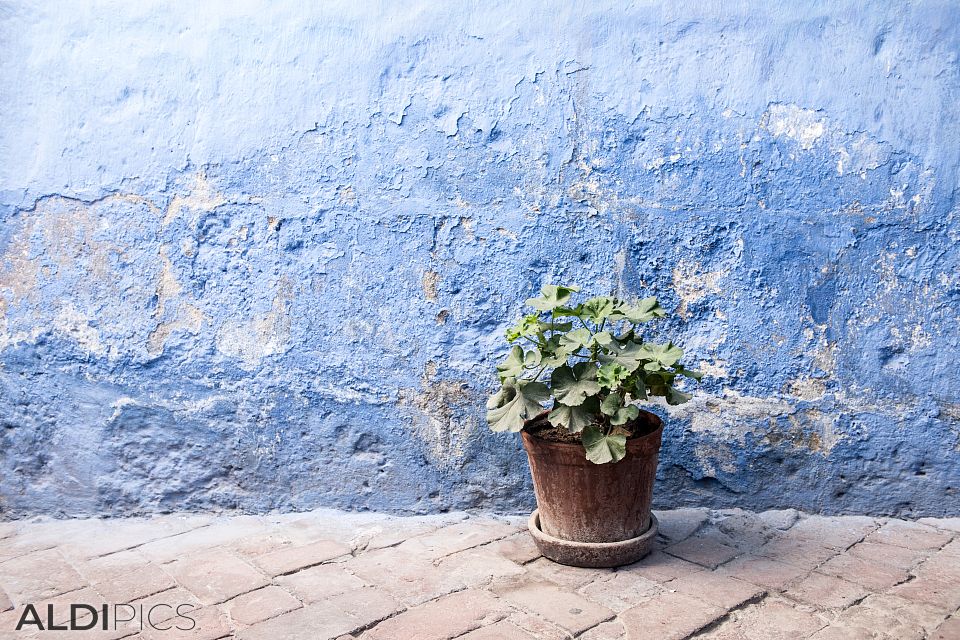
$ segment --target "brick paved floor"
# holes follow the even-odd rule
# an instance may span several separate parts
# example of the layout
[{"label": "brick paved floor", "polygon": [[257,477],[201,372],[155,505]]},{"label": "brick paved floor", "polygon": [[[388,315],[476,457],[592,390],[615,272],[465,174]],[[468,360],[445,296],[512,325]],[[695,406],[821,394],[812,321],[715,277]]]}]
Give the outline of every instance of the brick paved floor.
[{"label": "brick paved floor", "polygon": [[[524,527],[524,519],[458,514],[413,519],[322,510],[303,514],[225,517],[170,515],[146,519],[0,522],[0,637],[203,640],[233,637],[246,640],[341,639],[394,640],[463,638],[469,640],[590,639],[826,640],[960,638],[960,518],[910,521],[861,517],[828,518],[781,511],[759,513],[686,509],[658,513],[662,525],[656,551],[640,563],[615,570],[588,570],[560,566],[540,557]],[[63,625],[70,617],[70,604],[109,605],[132,603],[136,607],[116,609],[124,619],[139,611],[136,621],[96,631],[13,631],[26,603],[34,604],[45,623],[51,603],[54,624]],[[172,607],[190,605],[178,619]]]}]

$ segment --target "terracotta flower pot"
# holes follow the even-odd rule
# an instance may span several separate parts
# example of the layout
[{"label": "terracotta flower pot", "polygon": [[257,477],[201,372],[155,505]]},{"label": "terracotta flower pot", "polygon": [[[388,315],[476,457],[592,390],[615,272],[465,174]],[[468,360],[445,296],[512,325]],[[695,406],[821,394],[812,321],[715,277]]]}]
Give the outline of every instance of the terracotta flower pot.
[{"label": "terracotta flower pot", "polygon": [[652,413],[641,411],[641,417],[656,426],[650,434],[627,440],[627,456],[617,463],[595,464],[586,459],[583,447],[578,443],[562,443],[546,441],[523,431],[522,438],[529,460],[538,508],[531,519],[530,529],[542,553],[557,562],[579,566],[615,566],[635,561],[648,553],[658,527],[650,509],[663,428],[662,421]]}]

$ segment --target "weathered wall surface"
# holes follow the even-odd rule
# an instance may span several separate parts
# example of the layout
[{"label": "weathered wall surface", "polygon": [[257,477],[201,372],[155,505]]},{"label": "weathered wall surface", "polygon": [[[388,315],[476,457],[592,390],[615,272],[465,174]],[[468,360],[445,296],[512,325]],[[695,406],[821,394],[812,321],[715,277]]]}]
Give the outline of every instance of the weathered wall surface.
[{"label": "weathered wall surface", "polygon": [[0,7],[0,221],[0,514],[130,514],[175,509],[302,509],[320,505],[419,512],[471,507],[521,511],[532,503],[525,459],[516,436],[488,434],[481,414],[504,328],[519,316],[521,301],[546,281],[589,284],[590,293],[655,294],[677,314],[665,327],[711,377],[691,403],[669,413],[656,501],[662,506],[698,505],[911,515],[957,512],[960,456],[958,172],[960,168],[960,10],[938,2],[882,6],[788,3],[676,9],[667,1],[624,10],[615,2],[545,9],[532,2],[435,5],[290,2],[238,7],[230,1],[186,5],[4,2]]}]

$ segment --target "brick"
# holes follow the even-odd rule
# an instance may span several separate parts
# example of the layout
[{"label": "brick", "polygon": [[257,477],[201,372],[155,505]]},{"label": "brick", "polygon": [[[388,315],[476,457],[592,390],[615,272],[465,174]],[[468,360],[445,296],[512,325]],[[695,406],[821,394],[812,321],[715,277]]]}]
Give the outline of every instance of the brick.
[{"label": "brick", "polygon": [[960,533],[960,517],[954,517],[952,518],[920,518],[917,522],[921,524],[944,530]]},{"label": "brick", "polygon": [[954,613],[960,606],[960,585],[955,581],[946,579],[937,574],[920,574],[912,580],[893,587],[886,593],[917,603],[921,603],[938,608],[947,613]]},{"label": "brick", "polygon": [[56,549],[51,549],[32,553],[0,563],[0,581],[13,603],[17,604],[30,602],[51,597],[88,586],[87,582],[82,578]]},{"label": "brick", "polygon": [[357,622],[359,627],[365,627],[382,620],[405,608],[401,602],[390,595],[375,587],[362,587],[330,597],[322,606],[333,606],[353,617]]},{"label": "brick", "polygon": [[561,586],[568,587],[574,590],[584,585],[599,579],[603,579],[613,574],[613,569],[601,569],[585,568],[563,565],[544,558],[540,558],[524,567],[533,578],[541,578]]},{"label": "brick", "polygon": [[867,537],[867,541],[898,546],[916,550],[930,550],[937,549],[950,541],[952,534],[922,524],[897,520],[890,520]]},{"label": "brick", "polygon": [[768,559],[752,557],[742,557],[718,569],[716,574],[735,578],[770,589],[779,590],[785,587],[789,583],[805,575],[807,571],[796,566]]},{"label": "brick", "polygon": [[658,511],[654,512],[659,522],[659,535],[673,543],[680,542],[695,533],[709,518],[709,511],[705,509],[693,508],[684,508],[668,511]]},{"label": "brick", "polygon": [[906,570],[911,569],[928,556],[930,551],[914,550],[892,545],[869,542],[866,541],[856,544],[846,552],[869,562]]},{"label": "brick", "polygon": [[625,637],[626,632],[622,623],[618,620],[614,620],[602,623],[590,629],[578,636],[578,640],[618,640]]},{"label": "brick", "polygon": [[960,556],[960,536],[946,545],[941,549],[939,553],[949,555],[956,556]]},{"label": "brick", "polygon": [[766,525],[774,529],[782,530],[786,530],[795,524],[799,517],[799,513],[794,509],[787,509],[783,510],[772,510],[759,513],[758,516]]},{"label": "brick", "polygon": [[575,593],[563,589],[554,584],[547,582],[520,581],[514,584],[497,586],[496,590],[504,599],[519,607],[523,608],[544,618],[571,633],[577,634],[615,616],[614,612],[608,608],[595,603]]},{"label": "brick", "polygon": [[194,594],[203,604],[208,605],[220,603],[246,592],[265,586],[268,581],[261,573],[242,560],[226,551],[213,549],[179,560],[167,565],[166,569],[179,584]]},{"label": "brick", "polygon": [[872,518],[856,516],[833,517],[815,516],[810,516],[800,520],[792,526],[786,535],[792,538],[798,538],[814,541],[820,545],[834,548],[841,551],[860,541],[868,534],[877,528],[877,522]]},{"label": "brick", "polygon": [[[877,640],[878,636],[874,631],[861,627],[852,627],[835,624],[831,624],[810,636],[809,640]],[[890,636],[880,636],[884,638],[890,638]],[[906,640],[904,637],[898,640]]]},{"label": "brick", "polygon": [[359,578],[349,573],[339,564],[317,566],[276,578],[279,584],[292,592],[306,604],[324,601],[333,596],[363,587],[366,583]]},{"label": "brick", "polygon": [[747,640],[795,640],[808,637],[825,626],[826,622],[814,614],[797,608],[786,602],[778,600],[764,599],[763,601],[748,606],[731,614],[733,619],[731,625],[740,635],[735,637],[741,637]]},{"label": "brick", "polygon": [[[162,622],[177,616],[176,609],[180,604],[190,605],[195,609],[202,609],[202,604],[196,596],[182,587],[178,586],[173,588],[147,597],[135,600],[129,603],[138,609],[143,611],[144,615],[150,614],[151,621]],[[136,620],[129,624],[135,624]]]},{"label": "brick", "polygon": [[596,581],[587,585],[578,591],[592,601],[607,607],[618,613],[647,600],[662,592],[661,587],[655,582],[649,580],[635,573],[625,572],[617,572],[610,579]]},{"label": "brick", "polygon": [[638,605],[622,613],[619,618],[626,631],[626,638],[640,640],[655,638],[659,640],[681,640],[703,628],[726,614],[724,609],[702,602],[685,594],[666,592],[653,599]]},{"label": "brick", "polygon": [[337,608],[332,606],[310,606],[292,611],[237,631],[235,636],[242,640],[318,640],[326,638],[334,638],[354,631],[362,626],[356,619]]},{"label": "brick", "polygon": [[675,590],[726,610],[739,606],[744,603],[764,595],[765,590],[753,584],[734,578],[713,573],[704,573],[679,578],[666,584],[666,589]]},{"label": "brick", "polygon": [[524,568],[492,551],[484,547],[480,547],[456,553],[446,557],[437,565],[440,571],[454,574],[469,587],[487,583],[492,580],[517,575],[524,573]]},{"label": "brick", "polygon": [[78,570],[97,590],[109,602],[129,602],[175,587],[174,579],[160,566],[147,560],[143,555],[134,550],[127,550],[77,563]]},{"label": "brick", "polygon": [[489,549],[502,556],[520,565],[526,564],[541,557],[541,554],[529,533],[525,532],[489,544],[484,547]]},{"label": "brick", "polygon": [[221,518],[208,525],[190,530],[183,533],[155,540],[137,547],[138,551],[154,562],[165,564],[202,551],[225,546],[248,537],[263,535],[272,531],[271,527],[260,518],[255,516],[236,516],[229,518]]},{"label": "brick", "polygon": [[930,637],[930,640],[955,640],[960,639],[960,617],[952,617],[944,622]]},{"label": "brick", "polygon": [[768,526],[758,515],[739,509],[724,512],[727,516],[717,522],[717,529],[728,537],[722,541],[741,550],[748,550],[753,549],[767,542],[775,535],[779,533]]},{"label": "brick", "polygon": [[240,555],[247,557],[259,556],[296,545],[292,541],[278,530],[273,532],[259,534],[246,537],[232,541],[224,545],[227,549],[235,551]]},{"label": "brick", "polygon": [[490,521],[478,522],[472,519],[442,528],[435,531],[408,539],[396,547],[407,553],[422,555],[435,559],[497,540],[517,533],[520,527],[502,522]]},{"label": "brick", "polygon": [[272,576],[284,575],[305,568],[317,565],[335,558],[350,554],[350,548],[343,544],[330,540],[321,540],[306,545],[281,548],[277,550],[253,558],[252,562]]},{"label": "brick", "polygon": [[853,628],[862,628],[870,630],[880,630],[898,640],[921,640],[942,621],[944,615],[940,609],[921,603],[915,603],[895,596],[885,595],[870,595],[860,603],[839,613],[836,619],[836,624]]},{"label": "brick", "polygon": [[761,546],[755,551],[756,555],[793,565],[805,569],[813,569],[837,554],[838,550],[832,547],[822,545],[812,540],[800,538],[776,538]]},{"label": "brick", "polygon": [[392,548],[369,551],[344,563],[346,569],[369,584],[380,586],[402,601],[408,606],[414,606],[464,588],[466,585],[460,577],[441,570],[433,564],[430,558],[415,554],[400,545]]},{"label": "brick", "polygon": [[682,576],[697,574],[704,572],[704,568],[697,564],[680,559],[660,551],[655,551],[636,563],[619,568],[619,571],[634,573],[658,583],[664,583]]},{"label": "brick", "polygon": [[239,596],[226,602],[223,606],[223,610],[229,615],[232,620],[244,625],[252,625],[288,612],[292,611],[301,607],[300,601],[280,587],[271,585]]},{"label": "brick", "polygon": [[209,516],[191,515],[166,515],[147,518],[131,518],[104,520],[70,521],[82,523],[85,528],[84,532],[62,531],[57,533],[58,541],[62,543],[61,550],[69,557],[87,559],[115,553],[152,542],[181,535],[186,532],[206,526],[212,521]]},{"label": "brick", "polygon": [[697,564],[712,569],[736,557],[740,553],[737,549],[722,542],[713,537],[698,535],[663,549],[666,553]]},{"label": "brick", "polygon": [[569,640],[573,638],[573,635],[548,621],[538,616],[522,610],[515,610],[508,616],[507,620],[511,623],[524,630],[538,640]]},{"label": "brick", "polygon": [[396,640],[400,638],[406,638],[422,640],[444,640],[457,637],[475,629],[492,624],[506,617],[506,607],[486,591],[467,590],[446,596],[438,600],[415,607],[382,622],[360,636],[365,640]]},{"label": "brick", "polygon": [[861,586],[834,576],[813,572],[792,586],[784,593],[789,597],[795,600],[809,604],[818,608],[837,608],[846,607],[864,598],[869,593]]},{"label": "brick", "polygon": [[[41,600],[30,601],[46,622],[46,614],[48,605],[54,605],[54,624],[61,624],[67,622],[70,618],[70,604],[88,604],[99,608],[104,602],[103,597],[91,587],[84,588]],[[5,631],[14,628],[22,615],[23,608],[22,603],[19,607],[0,613],[0,631]],[[89,618],[89,614],[83,615],[82,611],[77,620],[81,622]]]},{"label": "brick", "polygon": [[818,568],[818,572],[846,579],[875,592],[882,592],[901,582],[908,579],[909,574],[906,570],[873,562],[869,562],[861,557],[846,552],[830,559]]},{"label": "brick", "polygon": [[208,606],[189,614],[192,622],[184,618],[172,619],[162,625],[171,628],[159,629],[148,625],[140,632],[139,637],[143,640],[215,640],[226,637],[234,630],[226,613],[216,606]]},{"label": "brick", "polygon": [[472,631],[460,637],[460,640],[539,640],[507,620],[502,620],[491,625],[479,628]]}]

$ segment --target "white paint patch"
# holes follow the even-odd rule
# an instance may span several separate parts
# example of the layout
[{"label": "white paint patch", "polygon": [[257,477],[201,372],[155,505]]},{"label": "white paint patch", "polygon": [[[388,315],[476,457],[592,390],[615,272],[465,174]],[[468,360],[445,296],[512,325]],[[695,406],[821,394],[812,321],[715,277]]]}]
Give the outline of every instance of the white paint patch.
[{"label": "white paint patch", "polygon": [[80,347],[92,354],[102,356],[107,353],[107,347],[102,343],[99,332],[90,323],[90,319],[78,311],[71,303],[60,309],[54,320],[54,327],[62,334],[75,340]]},{"label": "white paint patch", "polygon": [[727,273],[723,271],[716,271],[704,272],[701,265],[681,259],[673,270],[673,285],[681,302],[678,312],[684,319],[690,317],[687,308],[688,304],[695,302],[709,295],[720,293],[719,280]]},{"label": "white paint patch", "polygon": [[729,440],[743,442],[745,435],[753,430],[748,421],[791,415],[795,412],[795,407],[783,399],[745,396],[731,389],[724,389],[722,396],[705,396],[695,395],[693,399],[682,405],[666,408],[672,417],[690,420],[690,429],[694,432],[720,435]]},{"label": "white paint patch", "polygon": [[282,281],[273,300],[271,311],[245,321],[224,324],[218,333],[216,340],[217,348],[221,353],[239,359],[241,368],[248,370],[254,370],[263,359],[269,356],[286,352],[289,348],[291,321],[288,308],[292,295],[292,287],[287,281]]},{"label": "white paint patch", "polygon": [[790,104],[772,104],[760,119],[760,127],[768,130],[775,137],[785,137],[797,141],[803,149],[808,150],[826,133],[826,119],[819,116],[817,111],[803,108]]}]

